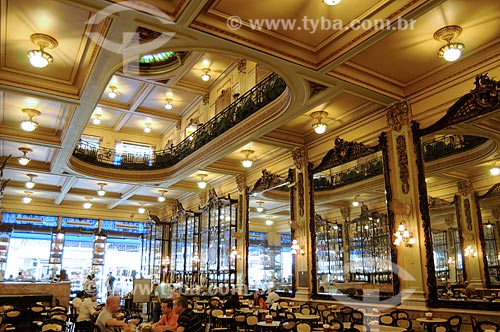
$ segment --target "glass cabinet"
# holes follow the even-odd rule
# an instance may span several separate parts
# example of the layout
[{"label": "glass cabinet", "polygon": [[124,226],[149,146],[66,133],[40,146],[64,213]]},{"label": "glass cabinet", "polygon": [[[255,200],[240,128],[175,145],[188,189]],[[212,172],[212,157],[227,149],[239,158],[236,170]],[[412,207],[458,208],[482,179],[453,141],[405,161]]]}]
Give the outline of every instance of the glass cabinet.
[{"label": "glass cabinet", "polygon": [[2,281],[5,276],[5,272],[7,260],[8,251],[9,247],[11,232],[11,228],[7,226],[3,225],[0,225],[0,281],[1,279]]},{"label": "glass cabinet", "polygon": [[57,230],[51,233],[51,242],[49,262],[49,267],[52,278],[56,277],[60,272],[62,265],[62,260],[65,238],[65,233],[60,230]]},{"label": "glass cabinet", "polygon": [[386,215],[369,212],[367,208],[363,208],[360,216],[352,221],[347,223],[349,238],[349,257],[350,261],[349,280],[356,282],[366,282],[371,284],[392,283],[392,277],[391,254],[390,252],[391,236]]},{"label": "glass cabinet", "polygon": [[237,200],[218,198],[215,197],[210,199],[207,205],[202,210],[201,214],[200,265],[200,281],[204,287],[208,289],[226,286],[235,286],[236,282],[236,264],[237,256],[231,254],[232,248],[237,246],[235,235],[236,233],[237,208]]},{"label": "glass cabinet", "polygon": [[318,283],[318,293],[330,293],[329,289],[331,283],[344,282],[344,243],[342,233],[343,228],[341,224],[329,221],[316,214],[316,236]]},{"label": "glass cabinet", "polygon": [[168,275],[168,267],[165,263],[165,258],[168,254],[168,244],[163,243],[170,241],[163,236],[168,233],[168,224],[163,224],[155,225],[151,224],[146,228],[144,233],[142,236],[142,254],[141,269],[143,277],[151,278],[153,283],[158,283],[161,281],[165,281]]}]

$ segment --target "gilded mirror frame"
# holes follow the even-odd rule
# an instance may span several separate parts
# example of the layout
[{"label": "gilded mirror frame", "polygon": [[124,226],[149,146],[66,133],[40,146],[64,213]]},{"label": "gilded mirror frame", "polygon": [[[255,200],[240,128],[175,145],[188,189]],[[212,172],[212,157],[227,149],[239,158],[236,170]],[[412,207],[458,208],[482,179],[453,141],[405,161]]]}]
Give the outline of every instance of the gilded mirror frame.
[{"label": "gilded mirror frame", "polygon": [[[439,299],[437,281],[434,264],[430,215],[425,177],[425,168],[422,145],[421,143],[424,136],[435,133],[450,127],[475,118],[491,113],[500,109],[500,83],[490,78],[486,74],[482,75],[477,75],[474,82],[475,88],[463,96],[449,108],[444,116],[426,128],[421,129],[418,122],[413,121],[411,127],[418,174],[419,207],[422,219],[422,227],[424,235],[424,241],[426,256],[427,282],[428,292],[428,305],[435,307],[457,307],[473,309],[493,309],[500,310],[500,303],[457,301],[448,301]],[[479,238],[484,240],[484,236],[481,225],[478,225],[479,233]],[[485,256],[483,257],[485,272],[488,267]]]},{"label": "gilded mirror frame", "polygon": [[[252,189],[247,192],[246,199],[247,203],[246,216],[247,227],[245,233],[245,253],[246,251],[245,260],[245,267],[246,271],[245,278],[245,284],[248,290],[249,284],[248,275],[249,277],[248,263],[250,244],[250,229],[249,225],[250,215],[250,196],[258,193],[260,194],[274,190],[280,190],[280,188],[287,188],[289,196],[290,214],[290,219],[293,223],[295,220],[295,214],[294,210],[295,202],[295,186],[288,186],[295,181],[294,170],[290,168],[288,171],[287,178],[282,177],[277,174],[271,173],[265,169],[262,172],[262,176],[255,183]],[[291,288],[289,293],[282,293],[277,291],[281,297],[294,297],[296,292],[295,257],[293,254],[292,261],[292,271]],[[292,227],[290,229],[292,240],[294,237],[294,231]]]},{"label": "gilded mirror frame", "polygon": [[[342,165],[380,151],[382,152],[383,174],[387,202],[391,202],[393,198],[392,190],[390,184],[390,171],[388,153],[387,136],[385,132],[382,132],[379,137],[379,142],[376,146],[369,147],[357,142],[347,142],[337,137],[333,148],[326,153],[319,165],[314,168],[311,163],[308,164],[309,192],[311,205],[310,209],[309,226],[311,230],[312,255],[311,275],[312,273],[312,298],[319,299],[334,300],[336,295],[329,295],[318,293],[317,259],[316,234],[316,213],[314,197],[314,174],[335,167]],[[393,270],[392,275],[393,300],[399,301],[400,283],[397,272]],[[386,204],[387,216],[390,234],[394,233],[395,216],[390,204]],[[391,262],[393,266],[397,266],[397,255],[395,247],[391,239],[390,246]],[[357,301],[353,298],[352,301]]]}]

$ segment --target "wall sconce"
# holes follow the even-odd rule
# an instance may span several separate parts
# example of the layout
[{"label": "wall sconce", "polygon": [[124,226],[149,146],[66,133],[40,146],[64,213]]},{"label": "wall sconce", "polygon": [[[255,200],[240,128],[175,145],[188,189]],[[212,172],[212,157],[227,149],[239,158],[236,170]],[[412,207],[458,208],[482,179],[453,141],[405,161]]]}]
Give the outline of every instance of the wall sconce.
[{"label": "wall sconce", "polygon": [[263,213],[264,211],[264,207],[263,209],[262,204],[265,202],[261,201],[257,201],[256,203],[258,204],[258,208],[257,206],[256,211],[259,213]]},{"label": "wall sconce", "polygon": [[313,124],[312,126],[316,134],[324,134],[326,131],[328,125],[327,124],[322,122],[322,118],[328,117],[328,113],[324,111],[317,111],[310,114],[312,118],[317,120],[318,122]]},{"label": "wall sconce", "polygon": [[99,114],[95,114],[93,119],[92,122],[95,125],[100,125],[101,123],[101,116],[103,115]]},{"label": "wall sconce", "polygon": [[146,212],[146,208],[144,207],[144,203],[140,203],[140,207],[138,209],[138,213],[140,214],[144,214]]},{"label": "wall sconce", "polygon": [[90,209],[92,207],[92,203],[91,202],[92,198],[90,197],[85,197],[86,202],[83,203],[83,208],[86,209]]},{"label": "wall sconce", "polygon": [[31,191],[24,191],[25,195],[22,199],[22,201],[24,204],[28,204],[31,203],[32,199],[30,196],[30,195],[34,193]]},{"label": "wall sconce", "polygon": [[25,187],[28,189],[33,189],[35,186],[35,184],[33,180],[33,179],[38,176],[34,174],[27,174],[28,178],[29,176],[29,182],[28,180],[25,184]]},{"label": "wall sconce", "polygon": [[168,191],[163,189],[158,191],[161,193],[161,196],[158,197],[158,202],[164,202],[166,199],[165,195],[167,192]]},{"label": "wall sconce", "polygon": [[54,48],[58,46],[58,43],[56,39],[48,35],[40,33],[35,33],[30,36],[30,40],[40,48],[37,50],[32,50],[28,51],[27,55],[32,66],[38,68],[42,68],[46,67],[49,63],[53,63],[53,59],[52,55],[44,51],[45,48]]},{"label": "wall sconce", "polygon": [[26,166],[31,160],[31,159],[27,157],[27,153],[32,152],[33,150],[29,148],[25,147],[21,147],[17,149],[23,153],[23,155],[22,157],[18,157],[18,163],[23,166]]},{"label": "wall sconce", "polygon": [[231,250],[230,255],[232,258],[241,259],[241,256],[238,251],[236,247],[237,246],[232,246]]},{"label": "wall sconce", "polygon": [[393,244],[397,246],[404,244],[406,248],[407,247],[412,247],[412,245],[416,243],[416,241],[413,235],[413,233],[409,232],[406,226],[405,222],[401,222],[397,230],[394,234],[395,238]]},{"label": "wall sconce", "polygon": [[164,108],[168,110],[171,110],[173,107],[173,103],[172,105],[173,100],[169,98],[165,99],[166,104],[165,102],[164,107]]},{"label": "wall sconce", "polygon": [[116,98],[117,94],[118,94],[118,90],[116,86],[109,86],[110,91],[108,93],[108,97],[112,99]]},{"label": "wall sconce", "polygon": [[201,79],[204,81],[209,81],[211,79],[210,70],[209,68],[203,68],[202,70],[203,74],[201,75]]},{"label": "wall sconce", "polygon": [[439,41],[446,42],[446,45],[441,47],[438,52],[439,58],[443,58],[448,61],[452,62],[460,58],[462,51],[465,47],[463,43],[452,43],[452,40],[456,38],[461,34],[462,30],[460,26],[455,25],[451,25],[442,28],[436,31],[433,36],[435,40]]},{"label": "wall sconce", "polygon": [[464,253],[464,257],[477,257],[478,255],[477,251],[475,249],[472,245],[469,245],[465,248]]},{"label": "wall sconce", "polygon": [[337,5],[342,1],[340,0],[323,0],[321,1],[327,5],[332,6]]},{"label": "wall sconce", "polygon": [[205,179],[206,176],[207,178],[207,174],[200,174],[198,175],[200,179],[197,183],[199,189],[205,189],[207,185],[207,182],[203,179]]},{"label": "wall sconce", "polygon": [[29,132],[33,131],[37,128],[39,124],[37,122],[33,121],[33,117],[36,116],[40,116],[41,112],[35,109],[27,108],[23,109],[22,108],[22,112],[28,116],[30,120],[23,120],[20,125],[22,130]]},{"label": "wall sconce", "polygon": [[292,254],[295,255],[298,253],[302,255],[306,254],[303,248],[298,242],[295,238],[292,242],[291,251]]},{"label": "wall sconce", "polygon": [[241,162],[243,167],[248,168],[252,167],[253,161],[254,160],[250,159],[250,155],[254,153],[254,151],[252,150],[242,150],[241,153],[245,154],[245,160],[244,158]]},{"label": "wall sconce", "polygon": [[105,196],[106,192],[103,188],[106,184],[107,183],[100,183],[102,182],[96,184],[101,187],[99,188],[101,189],[97,190],[97,192],[98,196],[102,197]]}]

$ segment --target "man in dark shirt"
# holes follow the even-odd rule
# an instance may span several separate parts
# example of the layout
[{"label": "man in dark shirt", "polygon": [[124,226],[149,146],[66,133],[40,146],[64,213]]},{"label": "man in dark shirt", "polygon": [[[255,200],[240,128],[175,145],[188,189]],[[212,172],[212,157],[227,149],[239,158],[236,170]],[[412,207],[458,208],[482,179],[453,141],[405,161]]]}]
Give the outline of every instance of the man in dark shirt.
[{"label": "man in dark shirt", "polygon": [[202,323],[200,317],[189,308],[188,307],[188,302],[187,298],[182,296],[174,300],[174,308],[175,312],[179,315],[177,322],[178,326],[176,332],[202,332],[203,328]]}]

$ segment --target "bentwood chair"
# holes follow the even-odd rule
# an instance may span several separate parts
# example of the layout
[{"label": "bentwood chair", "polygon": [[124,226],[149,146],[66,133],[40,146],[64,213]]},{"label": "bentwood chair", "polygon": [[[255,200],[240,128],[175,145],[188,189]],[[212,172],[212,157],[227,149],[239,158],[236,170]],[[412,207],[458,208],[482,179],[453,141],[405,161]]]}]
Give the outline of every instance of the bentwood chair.
[{"label": "bentwood chair", "polygon": [[483,320],[485,321],[479,321],[477,324],[477,331],[480,332],[484,332],[488,331],[489,332],[491,331],[500,332],[500,323],[498,323],[491,321]]},{"label": "bentwood chair", "polygon": [[462,317],[459,315],[451,315],[447,320],[448,329],[453,332],[459,332],[462,324]]}]

